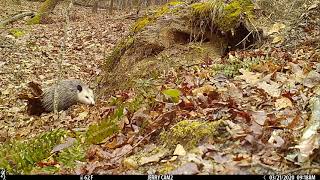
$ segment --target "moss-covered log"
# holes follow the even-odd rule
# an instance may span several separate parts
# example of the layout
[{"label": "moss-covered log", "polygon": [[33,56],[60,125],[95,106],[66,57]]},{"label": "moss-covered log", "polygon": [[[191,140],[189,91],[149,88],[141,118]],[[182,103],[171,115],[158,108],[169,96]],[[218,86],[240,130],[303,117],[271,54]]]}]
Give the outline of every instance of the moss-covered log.
[{"label": "moss-covered log", "polygon": [[46,1],[42,3],[38,12],[33,18],[28,21],[28,24],[38,24],[43,23],[48,16],[54,9],[56,5],[57,5],[60,0],[46,0]]}]

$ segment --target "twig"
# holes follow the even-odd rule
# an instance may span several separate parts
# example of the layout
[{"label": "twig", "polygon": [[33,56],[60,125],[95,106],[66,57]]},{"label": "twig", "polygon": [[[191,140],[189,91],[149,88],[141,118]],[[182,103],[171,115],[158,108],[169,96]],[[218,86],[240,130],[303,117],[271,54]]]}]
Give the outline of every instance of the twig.
[{"label": "twig", "polygon": [[290,170],[285,171],[283,174],[289,174],[299,171],[312,169],[316,169],[320,170],[320,167],[318,166],[310,166],[306,167],[302,167]]},{"label": "twig", "polygon": [[61,50],[60,52],[57,67],[58,65],[58,77],[55,83],[56,84],[54,92],[54,102],[53,100],[54,106],[54,118],[55,120],[59,119],[58,106],[58,96],[59,94],[57,92],[60,80],[61,80],[62,74],[62,64],[63,60],[66,50],[66,44],[68,36],[69,15],[69,14],[72,7],[72,0],[66,9],[64,15],[65,15],[64,32],[64,36],[61,45]]},{"label": "twig", "polygon": [[254,30],[250,31],[250,33],[237,44],[234,46],[237,46],[247,39],[253,31]]},{"label": "twig", "polygon": [[269,169],[275,172],[279,172],[277,173],[281,172],[277,169],[273,167],[267,165],[260,162],[258,162],[254,165],[258,165],[263,167],[267,169]]}]

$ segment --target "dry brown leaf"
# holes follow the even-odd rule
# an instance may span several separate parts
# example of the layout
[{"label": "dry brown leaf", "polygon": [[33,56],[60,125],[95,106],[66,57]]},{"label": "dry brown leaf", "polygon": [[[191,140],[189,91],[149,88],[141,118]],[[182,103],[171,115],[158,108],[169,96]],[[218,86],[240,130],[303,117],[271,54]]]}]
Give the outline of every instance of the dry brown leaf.
[{"label": "dry brown leaf", "polygon": [[273,97],[279,97],[281,92],[279,88],[281,86],[277,83],[272,81],[269,81],[269,84],[264,81],[259,83],[258,83],[257,87],[264,90],[269,95]]},{"label": "dry brown leaf", "polygon": [[186,155],[186,152],[182,145],[178,144],[176,147],[175,151],[174,151],[173,155],[184,156]]},{"label": "dry brown leaf", "polygon": [[165,156],[167,153],[167,151],[161,151],[156,154],[152,155],[148,157],[141,157],[141,159],[139,161],[139,165],[143,165],[151,162],[159,162],[161,158]]},{"label": "dry brown leaf", "polygon": [[269,143],[275,147],[277,148],[282,147],[285,142],[279,135],[282,131],[280,130],[278,131],[276,130],[272,132],[271,136],[268,141],[268,143]]},{"label": "dry brown leaf", "polygon": [[83,120],[87,117],[89,113],[86,111],[79,113],[78,117],[77,118],[77,119],[82,120]]},{"label": "dry brown leaf", "polygon": [[257,135],[261,135],[262,133],[262,126],[261,126],[254,121],[253,120],[252,124],[249,129],[255,134]]},{"label": "dry brown leaf", "polygon": [[313,88],[314,86],[319,84],[320,82],[320,74],[318,72],[314,71],[310,71],[303,81],[303,85],[309,88]]},{"label": "dry brown leaf", "polygon": [[235,79],[240,79],[245,80],[248,84],[252,85],[256,85],[256,83],[258,83],[261,76],[261,74],[259,73],[254,73],[249,71],[245,69],[239,69],[239,72],[243,73],[241,74],[243,75],[236,76]]},{"label": "dry brown leaf", "polygon": [[273,25],[267,33],[267,35],[270,35],[274,33],[279,33],[281,29],[284,29],[285,27],[285,25],[281,23],[277,23],[273,24]]},{"label": "dry brown leaf", "polygon": [[215,91],[216,88],[214,86],[210,85],[204,85],[203,87],[197,88],[192,91],[193,95],[196,96],[199,94],[205,94],[203,93],[209,94],[211,92]]},{"label": "dry brown leaf", "polygon": [[137,169],[139,167],[138,162],[134,159],[130,157],[124,159],[122,164],[127,168],[130,169]]},{"label": "dry brown leaf", "polygon": [[284,109],[285,108],[289,107],[293,107],[292,103],[290,99],[285,97],[283,97],[281,98],[276,100],[275,104],[276,110]]},{"label": "dry brown leaf", "polygon": [[267,116],[265,112],[263,111],[255,111],[250,114],[253,116],[253,120],[260,125],[263,126],[266,120]]},{"label": "dry brown leaf", "polygon": [[168,173],[168,174],[181,175],[192,175],[196,174],[200,172],[197,165],[194,163],[187,163],[178,168]]},{"label": "dry brown leaf", "polygon": [[314,149],[318,149],[319,148],[320,134],[319,135],[318,131],[320,128],[320,97],[316,97],[310,100],[310,101],[312,113],[310,118],[309,123],[304,131],[299,144],[295,146],[296,149],[297,147],[300,151],[298,155],[298,160],[299,162],[303,162],[307,161],[309,156],[312,154]]},{"label": "dry brown leaf", "polygon": [[274,44],[282,43],[284,41],[284,37],[279,35],[278,36],[274,36],[273,40],[272,41],[273,45]]}]

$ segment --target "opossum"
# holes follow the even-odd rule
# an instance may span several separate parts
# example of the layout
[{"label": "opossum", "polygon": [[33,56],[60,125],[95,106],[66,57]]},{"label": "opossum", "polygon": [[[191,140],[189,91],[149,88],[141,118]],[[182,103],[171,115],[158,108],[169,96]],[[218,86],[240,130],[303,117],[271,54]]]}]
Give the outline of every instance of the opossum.
[{"label": "opossum", "polygon": [[79,80],[75,79],[69,79],[67,80],[63,80],[58,83],[58,85],[54,85],[48,88],[44,89],[42,94],[40,98],[42,106],[46,112],[50,112],[54,110],[54,97],[55,87],[57,87],[57,110],[59,111],[68,109],[71,106],[75,104],[80,103],[91,105],[95,104],[94,96],[93,92],[89,87]]}]

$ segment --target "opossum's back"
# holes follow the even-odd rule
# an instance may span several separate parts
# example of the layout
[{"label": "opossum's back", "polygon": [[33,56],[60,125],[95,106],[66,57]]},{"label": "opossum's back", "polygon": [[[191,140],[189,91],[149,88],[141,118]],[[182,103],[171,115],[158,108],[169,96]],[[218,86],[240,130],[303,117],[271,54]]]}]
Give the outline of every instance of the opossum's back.
[{"label": "opossum's back", "polygon": [[[82,85],[81,81],[77,80],[65,80],[60,82],[57,89],[57,93],[58,97],[57,96],[58,106],[58,111],[63,110],[65,110],[71,106],[77,103],[78,99],[77,98],[77,85]],[[44,90],[42,96],[42,104],[45,109],[45,110],[49,112],[54,110],[54,97],[55,85],[52,86]]]}]

